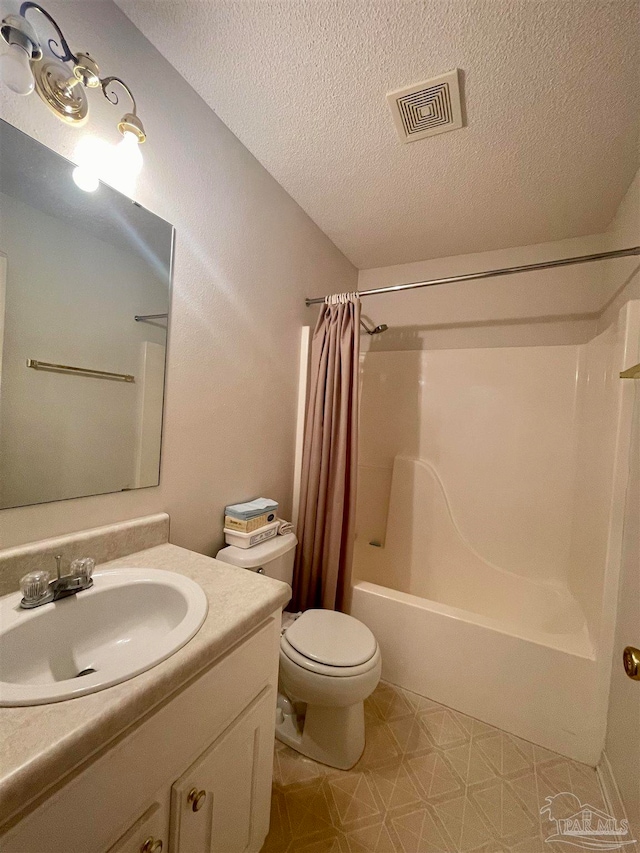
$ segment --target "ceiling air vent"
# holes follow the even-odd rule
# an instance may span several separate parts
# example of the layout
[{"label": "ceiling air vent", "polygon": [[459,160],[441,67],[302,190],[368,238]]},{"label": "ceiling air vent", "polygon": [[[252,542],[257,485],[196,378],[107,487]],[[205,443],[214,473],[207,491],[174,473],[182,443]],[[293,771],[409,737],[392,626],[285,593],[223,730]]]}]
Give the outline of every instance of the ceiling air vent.
[{"label": "ceiling air vent", "polygon": [[406,143],[419,140],[427,137],[463,127],[458,74],[458,69],[414,86],[388,93],[387,98],[400,140]]}]

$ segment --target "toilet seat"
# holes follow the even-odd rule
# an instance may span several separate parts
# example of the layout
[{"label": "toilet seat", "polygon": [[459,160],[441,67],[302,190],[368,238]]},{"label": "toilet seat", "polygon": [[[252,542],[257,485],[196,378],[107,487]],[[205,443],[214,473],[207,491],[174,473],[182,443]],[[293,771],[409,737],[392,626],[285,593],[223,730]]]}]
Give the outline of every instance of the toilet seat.
[{"label": "toilet seat", "polygon": [[317,609],[305,611],[281,636],[281,651],[292,661],[306,670],[329,676],[346,677],[367,672],[376,666],[379,658],[378,644],[372,632],[362,623],[347,614],[335,611]]},{"label": "toilet seat", "polygon": [[285,634],[281,636],[280,645],[281,653],[285,655],[290,661],[296,664],[303,669],[322,675],[333,677],[347,677],[359,675],[369,672],[378,665],[380,658],[380,653],[377,643],[373,656],[365,663],[354,666],[335,666],[318,662],[306,657],[298,652],[288,641]]}]

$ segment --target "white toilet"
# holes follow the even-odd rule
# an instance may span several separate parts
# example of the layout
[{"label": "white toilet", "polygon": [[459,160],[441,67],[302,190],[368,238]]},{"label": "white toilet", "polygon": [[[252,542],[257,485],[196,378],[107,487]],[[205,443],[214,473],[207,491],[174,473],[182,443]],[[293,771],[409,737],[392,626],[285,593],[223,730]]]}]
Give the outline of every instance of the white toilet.
[{"label": "white toilet", "polygon": [[[280,678],[276,732],[277,738],[299,752],[327,765],[341,769],[350,769],[361,757],[365,744],[364,701],[374,690],[380,680],[381,670],[381,655],[375,636],[364,624],[344,613],[325,610],[308,610],[282,631],[280,650]],[[291,584],[297,539],[293,533],[274,538],[249,549],[228,546],[219,551],[216,558],[232,565],[252,570]]]}]

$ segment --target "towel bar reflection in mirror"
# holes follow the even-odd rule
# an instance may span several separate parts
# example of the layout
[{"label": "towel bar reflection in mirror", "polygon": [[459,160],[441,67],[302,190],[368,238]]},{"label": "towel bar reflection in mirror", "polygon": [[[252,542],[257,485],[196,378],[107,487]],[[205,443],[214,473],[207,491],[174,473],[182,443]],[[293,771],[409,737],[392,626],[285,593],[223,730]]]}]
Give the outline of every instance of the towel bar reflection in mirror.
[{"label": "towel bar reflection in mirror", "polygon": [[134,375],[124,374],[65,365],[40,361],[32,359],[27,359],[27,367],[39,370],[46,370],[58,372],[70,372],[84,375],[112,379],[119,381],[130,382],[130,383],[135,381]]}]

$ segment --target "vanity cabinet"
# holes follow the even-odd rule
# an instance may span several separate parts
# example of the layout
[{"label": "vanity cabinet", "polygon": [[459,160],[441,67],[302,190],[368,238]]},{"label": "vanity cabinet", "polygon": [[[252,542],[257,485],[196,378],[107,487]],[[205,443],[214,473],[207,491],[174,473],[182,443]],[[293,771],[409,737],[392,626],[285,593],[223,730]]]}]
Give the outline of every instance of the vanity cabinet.
[{"label": "vanity cabinet", "polygon": [[251,838],[264,838],[268,829],[268,820],[270,805],[270,788],[260,782],[271,775],[273,748],[273,734],[272,725],[274,714],[273,694],[269,690],[207,750],[171,788],[171,834],[170,849],[176,853],[243,853],[251,848]]},{"label": "vanity cabinet", "polygon": [[272,773],[280,616],[279,611],[161,706],[114,740],[96,759],[79,767],[77,773],[0,837],[0,853],[258,853],[268,832]]}]

